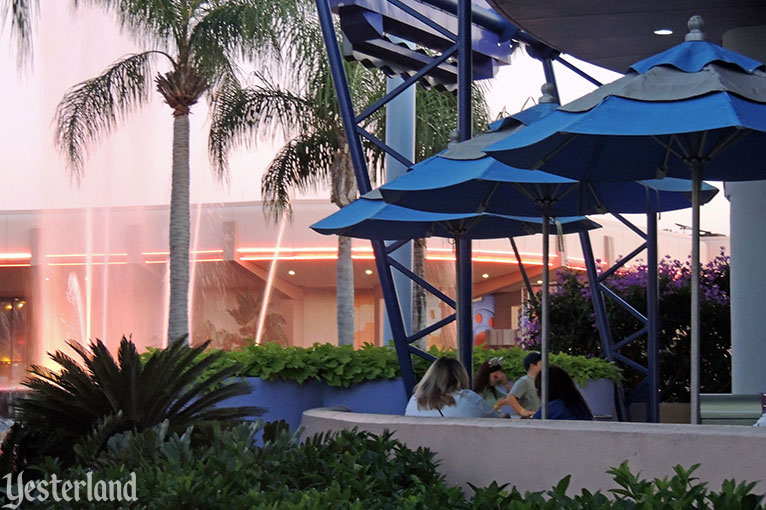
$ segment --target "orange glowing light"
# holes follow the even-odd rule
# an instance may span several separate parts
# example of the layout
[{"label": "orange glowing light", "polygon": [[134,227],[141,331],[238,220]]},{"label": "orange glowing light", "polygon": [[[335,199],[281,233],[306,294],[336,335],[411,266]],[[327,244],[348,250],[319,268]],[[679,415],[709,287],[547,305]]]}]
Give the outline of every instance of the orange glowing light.
[{"label": "orange glowing light", "polygon": [[95,253],[91,254],[83,253],[71,253],[69,254],[49,254],[44,256],[47,258],[78,258],[91,256],[92,257],[127,257],[127,253],[110,253],[106,254],[102,253]]},{"label": "orange glowing light", "polygon": [[15,253],[0,253],[0,260],[22,260],[31,259],[32,256],[31,253],[21,252]]},{"label": "orange glowing light", "polygon": [[49,262],[47,266],[88,266],[89,264],[93,266],[110,265],[127,265],[127,261],[115,261],[111,262],[58,262]]},{"label": "orange glowing light", "polygon": [[17,264],[0,264],[0,267],[29,267],[32,265],[28,263],[19,263]]}]

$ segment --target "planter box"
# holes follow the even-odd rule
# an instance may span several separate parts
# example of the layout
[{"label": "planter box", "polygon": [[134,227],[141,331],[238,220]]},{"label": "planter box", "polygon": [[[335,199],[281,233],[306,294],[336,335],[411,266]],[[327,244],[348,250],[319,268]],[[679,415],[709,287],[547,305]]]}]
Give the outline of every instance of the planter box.
[{"label": "planter box", "polygon": [[324,407],[336,406],[340,405],[349,408],[352,412],[403,415],[407,404],[407,398],[402,379],[397,377],[396,379],[371,381],[353,385],[347,388],[324,386]]},{"label": "planter box", "polygon": [[609,379],[598,379],[596,380],[589,380],[584,387],[578,387],[595,416],[604,418],[609,417],[613,420],[616,420],[616,411],[614,397],[614,382]]},{"label": "planter box", "polygon": [[249,377],[245,379],[251,384],[251,393],[231,398],[222,403],[219,407],[258,406],[267,410],[264,414],[253,419],[261,418],[265,421],[286,420],[292,430],[296,429],[300,424],[303,411],[307,409],[323,406],[323,384],[315,381],[307,381],[302,384],[291,381],[268,381],[255,377]]},{"label": "planter box", "polygon": [[[266,421],[285,419],[293,431],[301,424],[302,412],[309,409],[323,407],[344,406],[353,412],[362,413],[403,415],[408,401],[401,378],[370,381],[353,385],[347,388],[329,386],[323,382],[309,381],[301,384],[291,381],[265,381],[258,378],[247,378],[253,390],[250,394],[229,399],[221,406],[258,406],[268,410],[260,418]],[[616,414],[614,404],[614,388],[611,379],[590,380],[581,390],[586,400],[596,415],[614,418]],[[509,407],[504,412],[510,412]]]},{"label": "planter box", "polygon": [[256,377],[247,378],[252,388],[251,393],[226,400],[220,407],[255,406],[265,408],[266,412],[259,418],[268,421],[284,419],[294,431],[301,424],[302,414],[305,410],[320,407],[345,406],[354,412],[403,415],[407,401],[403,383],[401,378],[371,381],[354,385],[348,388],[331,387],[323,382],[309,381],[301,384],[291,381],[266,381]]}]

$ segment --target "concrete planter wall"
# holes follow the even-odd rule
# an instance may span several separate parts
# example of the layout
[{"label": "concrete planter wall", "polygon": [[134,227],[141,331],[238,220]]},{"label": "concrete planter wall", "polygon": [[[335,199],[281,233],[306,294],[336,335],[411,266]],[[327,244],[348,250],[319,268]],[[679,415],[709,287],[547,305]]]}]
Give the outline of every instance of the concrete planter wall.
[{"label": "concrete planter wall", "polygon": [[[309,381],[300,384],[293,381],[268,381],[255,377],[247,378],[252,388],[252,393],[227,400],[221,407],[258,406],[268,410],[260,417],[266,421],[285,419],[293,431],[300,425],[302,413],[309,409],[322,407],[345,406],[352,412],[380,414],[403,415],[407,402],[407,398],[401,378],[370,381],[353,385],[348,388],[328,386],[325,382]],[[581,391],[596,415],[615,417],[613,383],[606,379],[589,381]]]}]

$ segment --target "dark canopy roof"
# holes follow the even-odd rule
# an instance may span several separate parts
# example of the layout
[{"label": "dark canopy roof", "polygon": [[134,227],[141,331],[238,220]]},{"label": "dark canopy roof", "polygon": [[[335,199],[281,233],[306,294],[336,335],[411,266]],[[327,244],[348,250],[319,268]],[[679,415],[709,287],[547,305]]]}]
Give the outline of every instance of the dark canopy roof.
[{"label": "dark canopy roof", "polygon": [[[705,23],[704,30],[709,41],[719,43],[724,32],[734,28],[766,24],[766,4],[761,0],[616,0],[607,2],[600,0],[487,0],[497,12],[550,46],[586,61],[623,73],[632,64],[681,42],[688,31],[686,25],[688,19],[695,14],[703,16]],[[662,28],[673,29],[673,35],[657,36],[652,31]]]}]

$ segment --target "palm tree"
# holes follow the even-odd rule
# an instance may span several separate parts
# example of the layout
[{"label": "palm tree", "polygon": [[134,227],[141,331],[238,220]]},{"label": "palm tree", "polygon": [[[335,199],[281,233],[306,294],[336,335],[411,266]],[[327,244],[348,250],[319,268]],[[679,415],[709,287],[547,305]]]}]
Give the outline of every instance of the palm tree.
[{"label": "palm tree", "polygon": [[[167,340],[176,341],[188,334],[188,306],[190,217],[189,206],[189,112],[206,91],[210,98],[228,87],[237,87],[236,60],[243,57],[267,61],[277,59],[281,44],[278,34],[283,33],[283,20],[291,18],[295,3],[269,0],[91,0],[116,13],[123,29],[149,48],[144,51],[122,58],[108,67],[101,75],[78,84],[68,91],[58,105],[55,120],[55,140],[75,177],[82,175],[87,150],[115,128],[119,122],[148,101],[152,80],[173,113],[172,175],[169,237],[170,259],[170,305]],[[164,70],[155,74],[153,67],[164,63]]]},{"label": "palm tree", "polygon": [[32,46],[32,42],[31,38],[32,34],[33,23],[39,9],[39,0],[0,0],[0,17],[2,21],[0,28],[4,28],[8,21],[11,41],[16,43],[17,61],[17,66],[20,68],[25,64],[31,61]]},{"label": "palm tree", "polygon": [[[259,138],[282,138],[287,140],[268,167],[262,179],[262,191],[267,211],[276,216],[290,212],[291,192],[309,190],[330,183],[331,201],[339,207],[345,207],[358,196],[352,164],[318,23],[312,18],[290,32],[304,50],[300,58],[292,59],[287,70],[278,75],[258,73],[256,86],[239,89],[231,87],[218,96],[212,119],[209,147],[214,166],[222,172],[226,171],[230,149],[236,146],[253,144]],[[456,123],[456,99],[454,95],[417,87],[416,154],[418,161],[446,147]],[[337,288],[338,344],[354,344],[354,288],[350,238],[338,236]],[[356,63],[345,63],[345,70],[353,102],[358,112],[385,94],[385,79],[381,72]],[[364,147],[373,179],[381,172],[384,161],[383,153],[371,143],[365,143]],[[385,131],[385,116],[380,111],[365,120],[363,127],[382,139]],[[482,91],[477,88],[474,119],[477,126],[485,125],[488,114]],[[297,87],[293,80],[295,76],[306,77]]]}]

